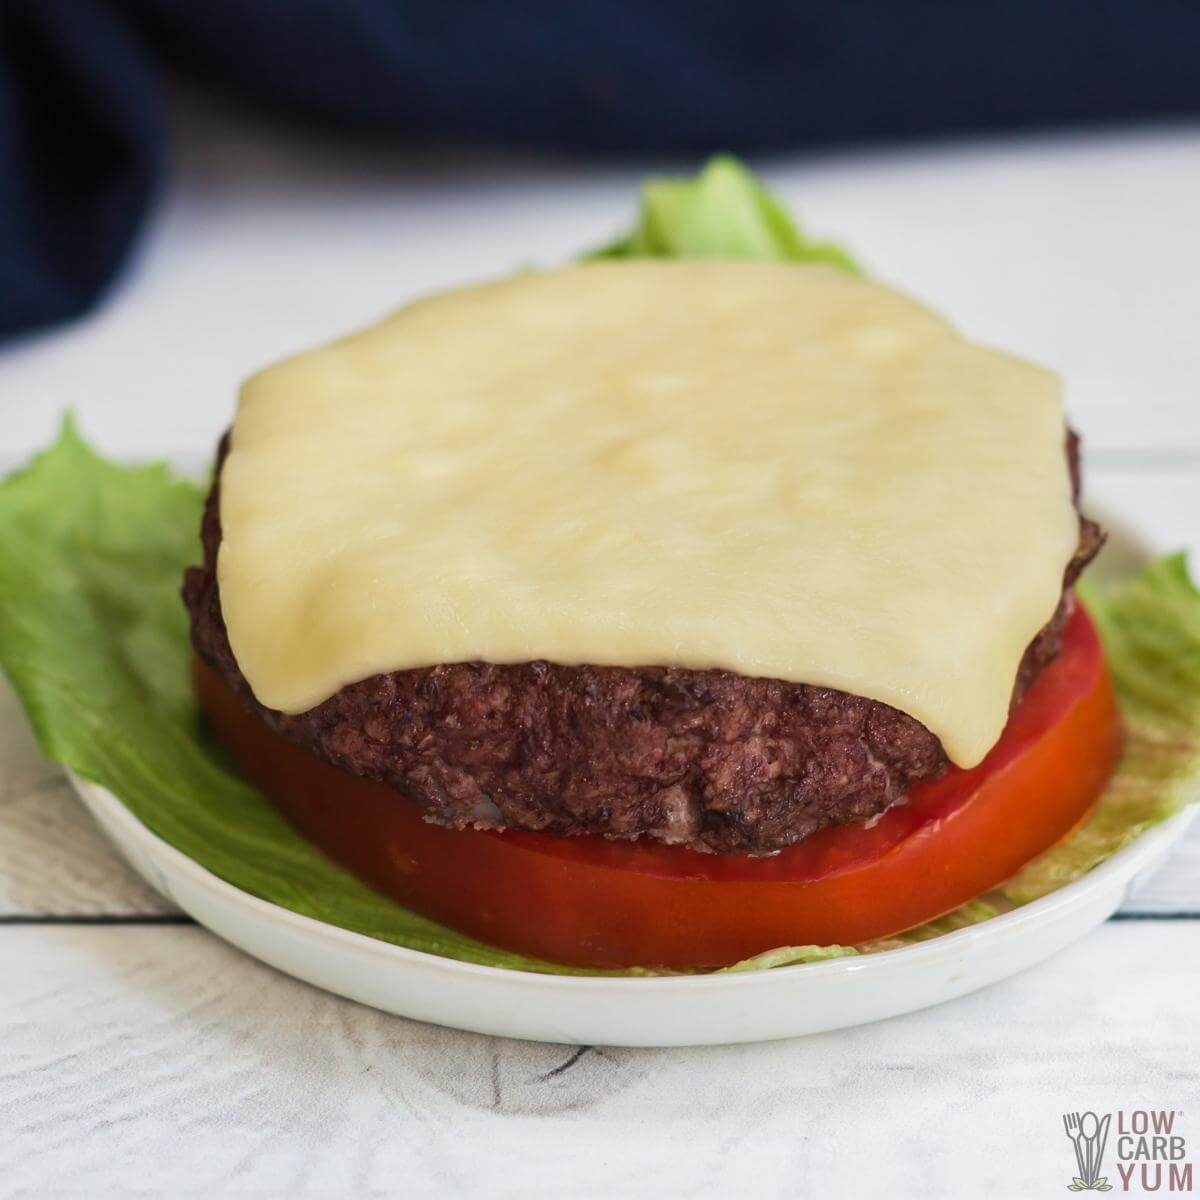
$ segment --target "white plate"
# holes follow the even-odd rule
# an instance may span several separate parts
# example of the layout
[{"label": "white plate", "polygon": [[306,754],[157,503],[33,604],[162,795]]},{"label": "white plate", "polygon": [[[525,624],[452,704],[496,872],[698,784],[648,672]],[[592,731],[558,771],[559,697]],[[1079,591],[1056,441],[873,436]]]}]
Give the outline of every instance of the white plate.
[{"label": "white plate", "polygon": [[[744,974],[654,978],[594,978],[539,975],[463,963],[396,946],[316,921],[260,900],[219,879],[149,831],[105,788],[71,775],[77,792],[122,854],[150,884],[214,933],[259,959],[299,979],[388,1012],[481,1033],[574,1044],[666,1046],[749,1042],[833,1030],[908,1012],[955,998],[1032,966],[1103,922],[1119,907],[1136,878],[1154,868],[1195,816],[1194,808],[1153,829],[1081,879],[1015,911],[921,944],[871,955]],[[1148,553],[1145,542],[1107,520],[1112,537],[1100,569],[1127,571]]]}]

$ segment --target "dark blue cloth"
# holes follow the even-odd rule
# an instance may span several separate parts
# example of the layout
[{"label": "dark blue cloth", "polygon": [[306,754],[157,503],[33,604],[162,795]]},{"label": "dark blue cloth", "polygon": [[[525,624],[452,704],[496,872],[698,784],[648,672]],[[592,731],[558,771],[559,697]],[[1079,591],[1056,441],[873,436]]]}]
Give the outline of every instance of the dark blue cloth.
[{"label": "dark blue cloth", "polygon": [[159,72],[178,68],[256,104],[306,120],[387,133],[400,152],[406,140],[451,139],[593,151],[698,156],[717,149],[741,152],[1200,112],[1200,5],[1191,0],[843,0],[839,3],[677,0],[0,0],[0,336],[58,321],[87,310],[119,268],[162,180],[166,151]]}]

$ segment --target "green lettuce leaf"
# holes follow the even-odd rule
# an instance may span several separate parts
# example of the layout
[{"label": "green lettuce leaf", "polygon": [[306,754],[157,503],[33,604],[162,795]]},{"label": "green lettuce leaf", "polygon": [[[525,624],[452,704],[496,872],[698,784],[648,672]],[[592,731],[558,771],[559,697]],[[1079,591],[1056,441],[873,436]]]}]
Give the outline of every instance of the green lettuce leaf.
[{"label": "green lettuce leaf", "polygon": [[1158,560],[1131,577],[1102,586],[1085,579],[1078,590],[1100,631],[1128,732],[1122,762],[1094,816],[1061,846],[1031,863],[1004,886],[1003,893],[1013,903],[1027,903],[1080,876],[1152,827],[1200,799],[1200,596],[1189,576],[1185,554],[1177,553]]},{"label": "green lettuce leaf", "polygon": [[44,755],[111,789],[149,829],[209,870],[247,892],[307,916],[414,949],[485,964],[554,972],[562,968],[489,947],[391,903],[338,867],[305,841],[242,779],[204,734],[191,693],[187,623],[179,593],[182,568],[199,560],[198,531],[204,488],[173,476],[163,466],[125,467],[109,463],[86,446],[68,420],[54,446],[0,486],[0,663],[22,700]]},{"label": "green lettuce leaf", "polygon": [[[203,489],[160,466],[127,468],[95,455],[67,420],[55,446],[0,485],[0,663],[21,698],[44,754],[114,792],[147,827],[207,869],[245,891],[296,912],[396,944],[461,960],[530,971],[586,973],[489,947],[404,908],[367,888],[294,833],[205,736],[188,682],[188,637],[179,591],[182,569],[199,558],[198,529]],[[726,970],[756,970],[912,944],[989,918],[1076,879],[1144,831],[1200,797],[1200,601],[1181,556],[1173,556],[1107,588],[1088,587],[1085,597],[1104,638],[1129,732],[1128,752],[1090,821],[998,890],[904,935],[858,947],[781,946]],[[780,205],[736,159],[713,158],[694,180],[652,180],[645,186],[639,219],[631,233],[591,257],[728,257],[825,262],[854,273],[855,262],[837,246],[806,240]]]},{"label": "green lettuce leaf", "polygon": [[714,156],[693,179],[652,178],[643,185],[640,211],[632,231],[592,254],[590,258],[723,258],[824,263],[855,274],[860,270],[849,254],[835,243],[814,241],[804,236],[784,206],[766,190],[743,164],[729,156]]},{"label": "green lettuce leaf", "polygon": [[[178,595],[182,570],[199,558],[198,530],[203,488],[160,467],[113,465],[91,450],[67,421],[56,445],[0,485],[0,664],[14,685],[46,756],[113,791],[149,829],[216,875],[252,894],[318,920],[415,949],[476,963],[542,972],[578,973],[480,943],[402,907],[365,886],[305,841],[241,778],[206,736],[189,692],[187,621]],[[1087,588],[1086,599],[1104,638],[1129,732],[1128,752],[1091,820],[997,891],[901,936],[859,947],[782,947],[726,969],[755,970],[909,944],[969,925],[1045,894],[1078,877],[1146,830],[1200,797],[1200,599],[1178,554],[1104,589]]]}]

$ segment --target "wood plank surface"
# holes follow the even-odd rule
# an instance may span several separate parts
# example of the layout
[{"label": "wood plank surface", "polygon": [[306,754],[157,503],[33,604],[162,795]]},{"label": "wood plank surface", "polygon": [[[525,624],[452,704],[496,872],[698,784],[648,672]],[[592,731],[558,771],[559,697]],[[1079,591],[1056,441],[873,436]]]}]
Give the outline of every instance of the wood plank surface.
[{"label": "wood plank surface", "polygon": [[1184,1122],[1200,1120],[1194,1005],[1200,966],[1200,922],[1107,924],[1073,948],[1021,976],[935,1009],[838,1033],[755,1046],[670,1051],[572,1048],[485,1038],[385,1016],[278,975],[194,928],[7,928],[0,937],[0,1196],[47,1196],[696,1196],[1031,1198],[1064,1194],[1074,1166],[1060,1115],[1064,1110],[1157,1106],[1184,1110]]}]

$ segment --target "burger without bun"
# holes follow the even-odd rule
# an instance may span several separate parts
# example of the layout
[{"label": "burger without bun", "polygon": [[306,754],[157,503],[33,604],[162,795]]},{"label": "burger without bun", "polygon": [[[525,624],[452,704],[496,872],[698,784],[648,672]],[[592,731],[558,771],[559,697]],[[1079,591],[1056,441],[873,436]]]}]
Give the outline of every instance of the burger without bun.
[{"label": "burger without bun", "polygon": [[1120,728],[1098,640],[1070,589],[1103,540],[1096,525],[1078,512],[1079,458],[1049,373],[963,341],[938,318],[894,292],[825,267],[717,262],[623,263],[539,273],[419,302],[368,331],[266,370],[249,383],[220,453],[202,528],[204,562],[185,577],[201,706],[244,771],[307,837],[384,893],[483,940],[573,966],[717,967],[784,945],[855,943],[901,932],[992,888],[1072,829],[1100,794],[1120,751]]}]

